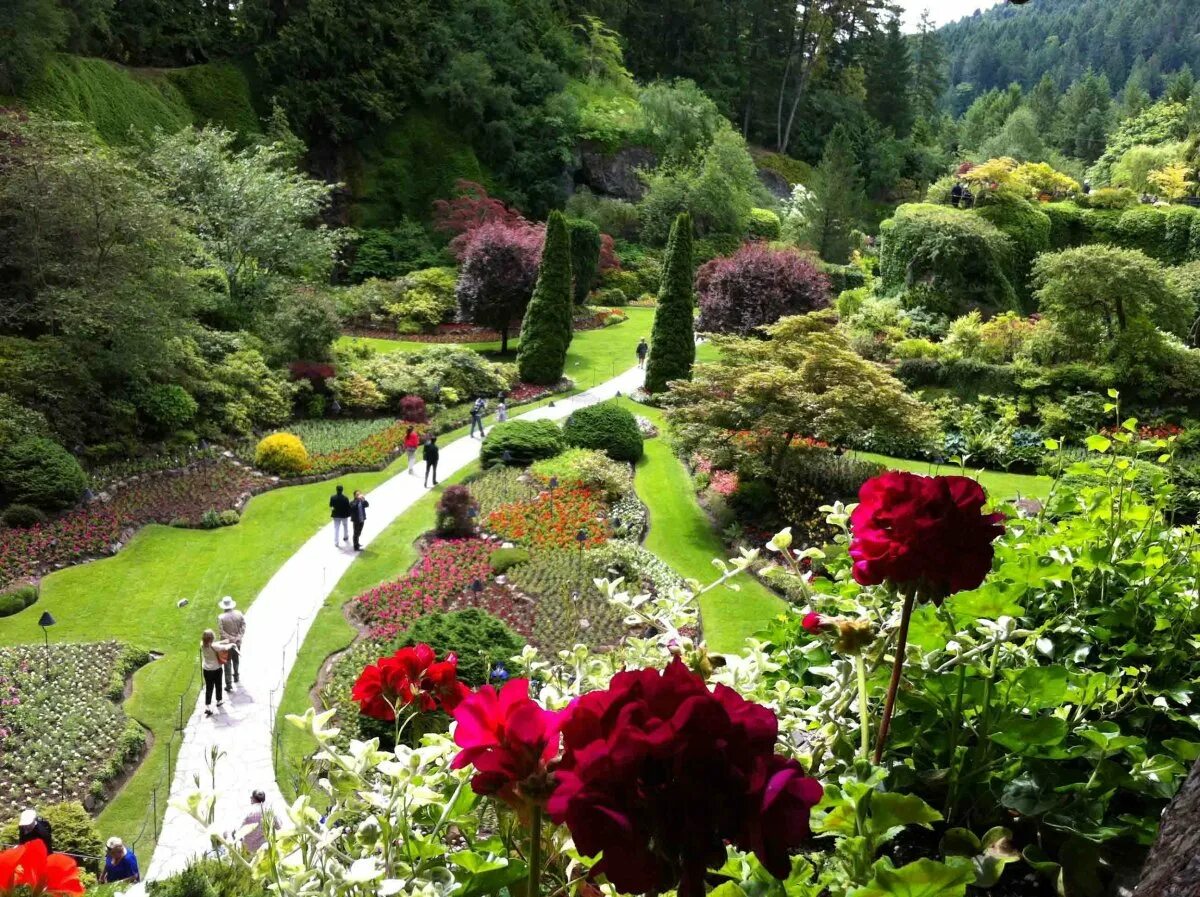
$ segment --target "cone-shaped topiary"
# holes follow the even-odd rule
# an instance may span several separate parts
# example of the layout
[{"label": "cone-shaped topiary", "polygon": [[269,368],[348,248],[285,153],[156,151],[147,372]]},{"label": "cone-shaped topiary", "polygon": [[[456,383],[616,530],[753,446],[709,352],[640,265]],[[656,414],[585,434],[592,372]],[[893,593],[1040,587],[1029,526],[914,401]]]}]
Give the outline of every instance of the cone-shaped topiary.
[{"label": "cone-shaped topiary", "polygon": [[601,250],[601,236],[599,228],[589,220],[573,219],[568,222],[571,256],[571,264],[574,281],[573,288],[573,297],[575,305],[580,306],[584,305],[595,281],[600,260]]},{"label": "cone-shaped topiary", "polygon": [[537,283],[523,322],[517,360],[520,380],[531,383],[549,385],[556,383],[562,378],[572,333],[572,291],[569,237],[565,217],[556,211],[549,216]]},{"label": "cone-shaped topiary", "polygon": [[663,273],[652,332],[651,346],[646,371],[645,388],[650,394],[665,391],[670,380],[691,379],[695,353],[695,344],[693,326],[693,280],[692,223],[689,213],[680,213],[672,227],[664,260]]}]

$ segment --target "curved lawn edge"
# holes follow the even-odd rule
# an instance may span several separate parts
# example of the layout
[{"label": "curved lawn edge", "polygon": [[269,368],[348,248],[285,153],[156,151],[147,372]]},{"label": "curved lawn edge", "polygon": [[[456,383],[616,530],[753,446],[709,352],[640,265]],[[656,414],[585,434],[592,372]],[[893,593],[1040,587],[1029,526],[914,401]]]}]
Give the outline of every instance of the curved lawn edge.
[{"label": "curved lawn edge", "polygon": [[[706,584],[717,578],[720,572],[712,565],[713,558],[727,558],[729,553],[696,499],[690,476],[669,445],[669,429],[662,411],[621,398],[620,403],[634,413],[650,420],[660,429],[659,437],[645,441],[645,453],[635,470],[635,489],[649,511],[649,529],[644,545],[679,574]],[[784,600],[748,574],[736,578],[738,590],[724,586],[702,595],[699,600],[704,634],[708,645],[715,651],[735,652],[741,649],[746,639],[760,630],[786,606]]]},{"label": "curved lawn edge", "polygon": [[972,477],[982,485],[993,500],[1003,500],[1023,498],[1044,499],[1049,495],[1055,479],[1049,476],[1014,473],[967,466],[964,470],[955,464],[899,458],[871,452],[850,451],[851,456],[883,465],[887,468],[932,476],[937,475],[960,474]]}]

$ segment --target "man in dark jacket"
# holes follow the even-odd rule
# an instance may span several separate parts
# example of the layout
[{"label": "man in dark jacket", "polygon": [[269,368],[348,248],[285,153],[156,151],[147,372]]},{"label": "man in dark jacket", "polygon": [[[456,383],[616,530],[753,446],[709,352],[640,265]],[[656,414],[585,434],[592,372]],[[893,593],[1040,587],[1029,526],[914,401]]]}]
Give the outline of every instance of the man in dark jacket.
[{"label": "man in dark jacket", "polygon": [[437,468],[439,456],[439,449],[436,442],[436,436],[431,434],[426,441],[423,452],[423,458],[426,464],[425,475],[425,487],[429,486],[430,473],[432,473],[434,487],[438,484],[437,475]]},{"label": "man in dark jacket", "polygon": [[32,809],[26,809],[21,814],[18,821],[18,844],[24,844],[37,839],[42,840],[48,853],[53,852],[52,841],[52,828],[50,823],[41,817]]},{"label": "man in dark jacket", "polygon": [[349,499],[345,496],[343,486],[337,485],[335,494],[329,500],[334,527],[334,542],[336,546],[349,540],[349,522],[351,515],[351,508]]},{"label": "man in dark jacket", "polygon": [[366,518],[366,510],[369,506],[369,502],[365,498],[364,493],[360,490],[356,490],[353,499],[350,503],[353,532],[353,547],[355,551],[361,551],[360,538]]}]

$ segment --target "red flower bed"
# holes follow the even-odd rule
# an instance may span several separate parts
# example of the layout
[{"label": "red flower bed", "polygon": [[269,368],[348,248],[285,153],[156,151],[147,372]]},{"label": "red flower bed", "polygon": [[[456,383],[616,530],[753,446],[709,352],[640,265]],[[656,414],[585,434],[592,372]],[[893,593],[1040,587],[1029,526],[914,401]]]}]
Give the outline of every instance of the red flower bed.
[{"label": "red flower bed", "polygon": [[198,524],[205,511],[232,509],[240,496],[261,480],[245,469],[223,460],[199,465],[185,472],[142,477],[137,482],[122,488],[106,503],[95,502],[82,509],[71,511],[47,523],[26,529],[0,529],[0,586],[21,578],[36,576],[52,569],[111,552],[125,529],[151,523],[170,523],[176,521]]},{"label": "red flower bed", "polygon": [[[379,432],[370,435],[354,446],[318,455],[311,456],[309,465],[303,472],[304,476],[321,475],[336,470],[353,467],[378,467],[386,463],[393,455],[401,450],[407,429],[414,424],[406,421],[399,421]],[[422,426],[415,426],[418,433],[423,431]]]},{"label": "red flower bed", "polygon": [[489,558],[494,546],[484,539],[436,540],[420,561],[400,579],[374,588],[355,598],[352,604],[356,617],[370,627],[370,638],[390,639],[406,629],[412,621],[427,614],[443,611],[476,580],[486,584],[491,578]]},{"label": "red flower bed", "polygon": [[525,403],[536,400],[551,394],[551,390],[544,386],[521,382],[508,391],[507,400],[510,405],[518,403]]},{"label": "red flower bed", "polygon": [[577,534],[582,530],[587,534],[582,546],[588,548],[602,546],[610,536],[609,524],[604,515],[605,507],[598,494],[589,489],[580,487],[560,488],[542,492],[535,500],[515,502],[501,507],[489,514],[487,522],[488,530],[505,539],[542,548],[578,548]]},{"label": "red flower bed", "polygon": [[[1181,435],[1184,427],[1169,423],[1155,425],[1145,425],[1139,426],[1137,432],[1138,438],[1144,440],[1167,439]],[[1115,427],[1106,427],[1101,432],[1110,437],[1120,430]]]}]

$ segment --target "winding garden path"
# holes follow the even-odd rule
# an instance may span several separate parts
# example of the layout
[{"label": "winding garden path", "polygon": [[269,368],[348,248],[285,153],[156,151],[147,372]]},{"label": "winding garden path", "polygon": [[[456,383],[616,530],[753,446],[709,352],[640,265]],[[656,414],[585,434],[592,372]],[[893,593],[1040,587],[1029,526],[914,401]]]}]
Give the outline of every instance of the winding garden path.
[{"label": "winding garden path", "polygon": [[[265,790],[269,807],[281,812],[285,805],[274,775],[272,760],[272,732],[275,709],[313,619],[357,555],[353,551],[333,544],[332,525],[326,525],[281,566],[246,611],[247,630],[241,663],[242,685],[227,698],[224,710],[211,718],[204,717],[202,692],[186,726],[172,781],[171,802],[176,805],[199,786],[217,792],[213,826],[221,832],[235,832],[249,809],[249,794],[255,789]],[[168,807],[147,878],[156,881],[181,871],[191,859],[210,849],[207,835],[193,819],[173,805]],[[362,541],[366,545],[426,493],[421,478],[400,473],[369,492],[370,510]],[[643,371],[633,368],[593,388],[519,415],[524,419],[562,419],[576,409],[633,391],[642,385]],[[439,474],[443,480],[478,458],[480,442],[465,436],[441,447]]]}]

